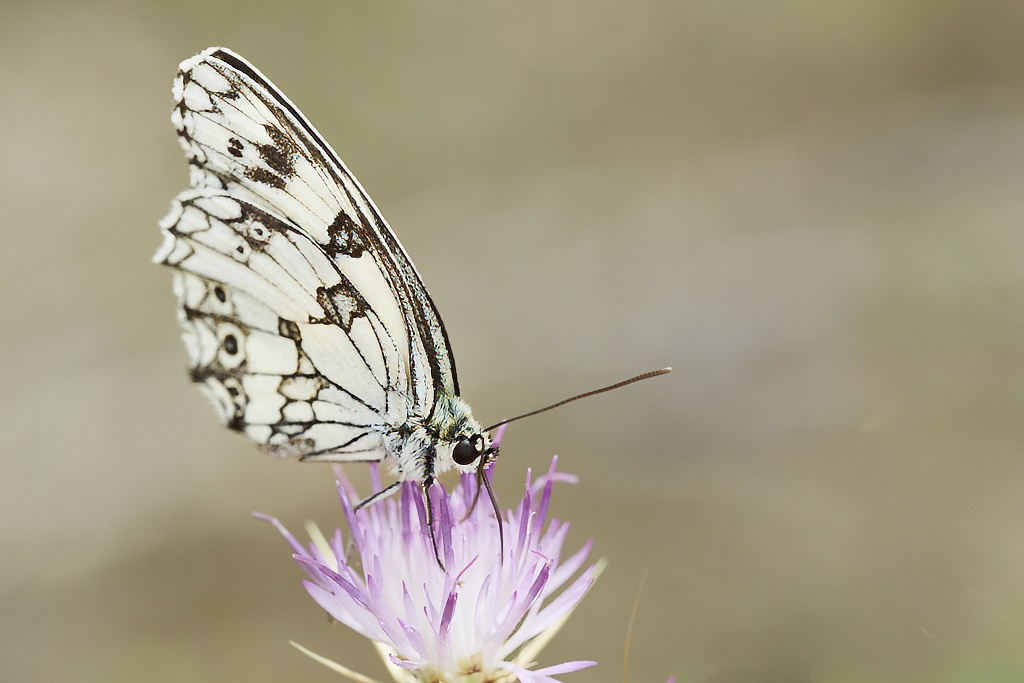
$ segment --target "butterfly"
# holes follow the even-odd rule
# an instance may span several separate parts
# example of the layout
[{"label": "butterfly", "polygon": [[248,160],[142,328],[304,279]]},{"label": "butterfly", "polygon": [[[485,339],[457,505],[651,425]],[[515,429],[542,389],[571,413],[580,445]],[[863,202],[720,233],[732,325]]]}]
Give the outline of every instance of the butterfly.
[{"label": "butterfly", "polygon": [[[451,469],[476,473],[497,507],[483,470],[499,453],[489,433],[499,424],[483,429],[460,394],[453,353],[440,315],[409,256],[368,195],[337,154],[291,101],[249,62],[226,48],[212,47],[181,63],[173,88],[172,121],[189,164],[190,188],[178,194],[160,225],[164,240],[153,260],[172,269],[192,378],[212,401],[225,426],[245,434],[273,456],[332,462],[387,462],[397,481],[360,503],[364,505],[410,480],[420,483],[427,498],[428,525],[431,517],[428,493],[438,474]],[[665,372],[656,370],[610,388]]]},{"label": "butterfly", "polygon": [[191,362],[191,375],[212,401],[225,426],[244,433],[272,455],[311,461],[388,461],[398,481],[415,480],[429,488],[438,474],[452,468],[472,472],[497,454],[489,434],[475,419],[460,393],[452,351],[439,313],[410,258],[368,195],[330,146],[289,99],[251,64],[226,48],[214,47],[181,63],[175,82],[172,120],[189,163],[191,187],[178,195],[160,225],[164,240],[153,261],[172,267],[184,340]]}]

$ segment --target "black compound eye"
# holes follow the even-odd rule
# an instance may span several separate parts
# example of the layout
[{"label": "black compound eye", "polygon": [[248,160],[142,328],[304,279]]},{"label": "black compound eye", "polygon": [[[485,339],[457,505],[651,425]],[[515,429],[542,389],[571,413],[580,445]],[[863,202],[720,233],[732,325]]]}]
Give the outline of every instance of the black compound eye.
[{"label": "black compound eye", "polygon": [[478,434],[472,437],[463,439],[456,444],[453,450],[453,458],[454,462],[460,465],[469,465],[476,461],[481,452],[482,440]]}]

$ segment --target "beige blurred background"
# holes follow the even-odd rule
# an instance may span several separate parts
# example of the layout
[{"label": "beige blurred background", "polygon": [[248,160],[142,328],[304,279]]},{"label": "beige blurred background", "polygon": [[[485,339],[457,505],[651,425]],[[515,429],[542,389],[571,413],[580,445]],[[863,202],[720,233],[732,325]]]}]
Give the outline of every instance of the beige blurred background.
[{"label": "beige blurred background", "polygon": [[337,681],[337,677],[289,647],[289,638],[374,676],[384,675],[368,645],[327,620],[303,591],[285,545],[249,512],[273,513],[297,530],[310,517],[325,526],[340,523],[329,469],[272,461],[221,426],[185,374],[168,273],[148,263],[159,241],[156,223],[186,183],[186,167],[168,118],[176,63],[212,44],[228,45],[253,61],[299,105],[362,180],[415,259],[448,324],[466,397],[485,423],[654,367],[673,365],[674,374],[520,423],[508,432],[496,484],[507,504],[518,494],[526,467],[544,468],[554,452],[581,483],[558,491],[554,513],[573,522],[572,546],[590,538],[611,565],[541,663],[596,657],[601,667],[565,677],[567,681],[620,681],[629,612],[646,573],[630,653],[630,680],[696,682],[1021,681],[1024,670],[1024,4],[997,2],[478,2],[7,2],[0,5],[0,342],[0,628],[0,681]]}]

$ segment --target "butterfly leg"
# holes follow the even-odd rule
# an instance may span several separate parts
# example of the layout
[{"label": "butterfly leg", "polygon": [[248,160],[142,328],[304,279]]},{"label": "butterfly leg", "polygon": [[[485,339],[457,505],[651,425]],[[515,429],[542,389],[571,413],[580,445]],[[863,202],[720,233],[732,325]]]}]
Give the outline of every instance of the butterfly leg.
[{"label": "butterfly leg", "polygon": [[441,559],[434,528],[434,515],[432,502],[429,493],[430,489],[435,481],[433,476],[428,476],[423,479],[421,485],[426,511],[426,523],[437,563],[442,571],[446,571],[445,567]]},{"label": "butterfly leg", "polygon": [[[397,491],[401,485],[401,481],[397,481],[372,494],[355,505],[353,509],[359,510],[375,502],[391,495]],[[354,562],[354,540],[353,536],[349,535],[346,552],[346,560],[351,566]]]},{"label": "butterfly leg", "polygon": [[355,505],[356,510],[363,508],[376,501],[387,497],[393,494],[400,486],[402,482],[401,481],[397,481],[372,494]]}]

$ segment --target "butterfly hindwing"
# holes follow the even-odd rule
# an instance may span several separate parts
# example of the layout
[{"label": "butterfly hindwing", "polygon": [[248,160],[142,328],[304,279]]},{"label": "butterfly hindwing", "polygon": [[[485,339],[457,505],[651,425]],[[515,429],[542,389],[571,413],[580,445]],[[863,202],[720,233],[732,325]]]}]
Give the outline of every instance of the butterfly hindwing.
[{"label": "butterfly hindwing", "polygon": [[[406,419],[404,394],[405,366],[400,347],[377,316],[319,248],[286,223],[221,191],[191,190],[181,194],[163,225],[168,238],[157,259],[177,269],[175,287],[179,300],[179,312],[192,364],[192,376],[213,400],[224,422],[282,455],[306,456],[321,453],[367,457],[380,450],[379,434],[385,425]],[[349,304],[342,295],[329,292],[346,287]]]}]

